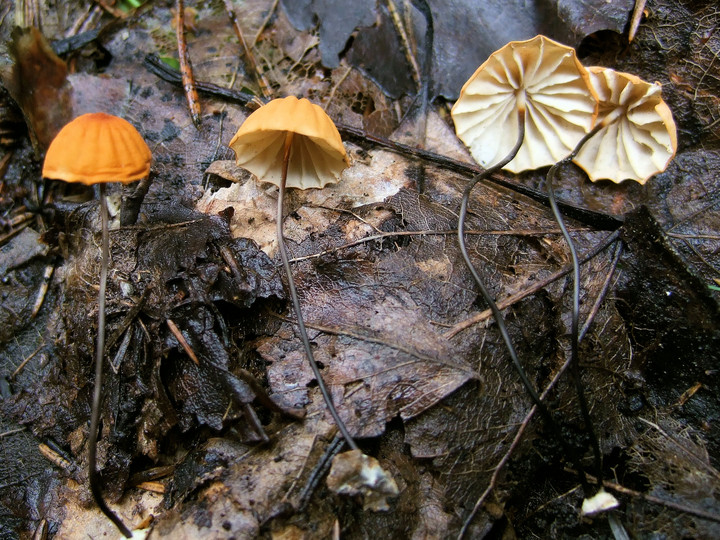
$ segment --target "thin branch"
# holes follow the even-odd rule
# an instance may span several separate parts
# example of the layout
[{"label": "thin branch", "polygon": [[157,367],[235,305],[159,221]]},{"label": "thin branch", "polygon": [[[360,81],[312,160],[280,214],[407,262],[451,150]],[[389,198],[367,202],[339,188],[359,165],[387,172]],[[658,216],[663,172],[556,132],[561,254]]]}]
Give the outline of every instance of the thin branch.
[{"label": "thin branch", "polygon": [[599,310],[600,307],[609,289],[622,252],[622,242],[618,242],[609,270],[604,280],[602,288],[595,301],[578,336],[578,341],[582,341]]},{"label": "thin branch", "polygon": [[199,361],[195,353],[190,346],[176,325],[171,319],[167,318],[166,321],[167,325],[171,332],[177,340],[182,347],[186,353],[195,364],[199,366]]},{"label": "thin branch", "polygon": [[[458,536],[458,540],[462,540],[476,514],[479,509],[496,486],[501,472],[509,460],[512,454],[519,444],[525,430],[528,426],[537,409],[537,405],[533,405],[522,422],[510,446],[504,455],[495,467],[488,486],[478,499],[475,504],[471,512],[465,520]],[[546,388],[540,395],[540,399],[544,400],[557,383],[562,375],[571,363],[569,357],[555,375]]]},{"label": "thin branch", "polygon": [[[526,289],[512,295],[504,300],[497,302],[498,309],[506,309],[519,301],[531,295],[536,293],[551,283],[572,272],[572,264],[567,266],[549,276],[543,280]],[[443,335],[448,339],[453,337],[461,331],[490,318],[492,314],[491,310],[486,310],[456,324]],[[609,235],[585,256],[580,259],[580,264],[584,264],[596,256],[619,238],[619,231],[615,231]]]},{"label": "thin branch", "polygon": [[[457,230],[424,230],[420,231],[407,231],[385,232],[378,234],[369,236],[316,253],[296,258],[290,259],[291,263],[317,258],[362,244],[382,239],[400,236],[452,235],[456,234]],[[543,236],[561,234],[559,229],[519,229],[515,230],[469,230],[465,231],[465,235],[490,236]],[[585,228],[576,228],[572,232],[580,232],[590,230]]]},{"label": "thin branch", "polygon": [[176,0],[177,21],[176,22],[176,32],[178,53],[183,87],[191,117],[194,125],[199,129],[201,118],[201,109],[191,63],[187,47],[185,36],[184,0]]},{"label": "thin branch", "polygon": [[[720,523],[720,514],[710,512],[694,507],[688,506],[631,489],[616,483],[605,480],[603,486],[618,493],[641,499],[651,503],[660,505],[673,510],[716,522]],[[586,474],[587,479],[591,482],[597,481],[592,475]],[[565,468],[565,471],[577,475],[579,473],[573,469]]]}]

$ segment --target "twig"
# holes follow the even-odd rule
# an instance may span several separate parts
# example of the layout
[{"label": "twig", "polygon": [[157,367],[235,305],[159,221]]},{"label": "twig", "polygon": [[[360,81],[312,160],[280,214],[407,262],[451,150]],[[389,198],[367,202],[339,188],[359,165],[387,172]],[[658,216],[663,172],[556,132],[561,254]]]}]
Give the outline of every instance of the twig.
[{"label": "twig", "polygon": [[151,287],[147,287],[143,292],[140,298],[135,305],[131,308],[112,334],[106,340],[105,352],[108,354],[110,350],[125,332],[141,311],[151,291]]},{"label": "twig", "polygon": [[[526,428],[537,410],[537,406],[533,405],[521,424],[510,446],[504,455],[495,467],[488,486],[478,499],[475,504],[471,512],[465,520],[458,536],[458,540],[462,540],[467,530],[479,509],[495,487],[497,483],[500,473],[509,460],[512,454],[518,445]],[[559,380],[561,376],[568,367],[570,363],[569,357],[555,375],[546,388],[540,395],[540,399],[544,400]]]},{"label": "twig", "polygon": [[31,313],[31,318],[34,319],[38,314],[44,302],[55,267],[55,263],[53,262],[45,268],[43,275],[43,280],[36,296]]},{"label": "twig", "polygon": [[250,46],[254,48],[260,36],[267,25],[274,14],[277,8],[278,2],[280,0],[274,0],[272,5],[268,12],[267,16],[264,19],[254,37],[252,42]]},{"label": "twig", "polygon": [[421,82],[420,69],[412,50],[408,36],[393,0],[387,0],[387,6],[395,29],[400,39],[401,45],[406,58],[412,69],[413,80],[419,88],[422,83]]},{"label": "twig", "polygon": [[267,100],[271,99],[272,95],[269,84],[263,73],[259,69],[253,53],[251,49],[247,44],[244,38],[243,33],[233,7],[232,0],[224,0],[225,7],[228,15],[231,21],[236,35],[243,49],[247,66],[254,76],[264,98]]},{"label": "twig", "polygon": [[176,325],[171,319],[167,318],[166,322],[170,330],[175,337],[186,353],[195,364],[199,366],[199,361],[196,355]]},{"label": "twig", "polygon": [[283,503],[284,502],[288,501],[289,495],[295,488],[305,468],[312,453],[314,447],[317,440],[317,433],[314,433],[312,443],[308,446],[310,446],[308,451],[305,456],[302,464],[298,469],[298,471],[282,499]]},{"label": "twig", "polygon": [[[688,506],[634,490],[613,482],[605,480],[603,486],[619,493],[637,498],[641,498],[650,503],[661,505],[674,510],[701,518],[720,523],[720,514],[710,512],[697,508]],[[564,468],[565,471],[573,474],[578,475],[578,472],[569,468]],[[586,474],[588,480],[592,482],[598,481],[590,474]]]},{"label": "twig", "polygon": [[[198,92],[231,102],[246,105],[252,104],[256,108],[262,106],[263,102],[254,95],[246,91],[228,89],[211,83],[199,81],[195,81],[196,88]],[[151,72],[160,78],[170,83],[182,88],[183,87],[181,74],[161,60],[157,55],[150,54],[145,57],[144,62],[145,67]]]},{"label": "twig", "polygon": [[28,221],[10,231],[7,234],[0,236],[0,246],[4,245],[8,241],[18,234],[20,232],[29,225],[29,221]]},{"label": "twig", "polygon": [[703,457],[696,454],[690,450],[685,445],[678,441],[672,436],[662,429],[659,425],[644,418],[638,417],[639,420],[657,431],[673,444],[682,453],[692,458],[698,468],[704,469],[717,480],[720,480],[720,472],[704,460]]},{"label": "twig", "polygon": [[328,95],[327,99],[325,101],[325,106],[326,110],[329,107],[333,100],[336,92],[339,87],[344,81],[348,76],[352,70],[352,66],[348,66],[340,78],[336,81]]},{"label": "twig", "polygon": [[[412,349],[394,341],[385,340],[347,329],[343,329],[325,326],[312,323],[305,323],[305,327],[330,335],[343,336],[347,337],[368,343],[378,344],[398,351],[423,361],[443,364],[456,369],[467,371],[469,366],[458,365],[450,360],[431,356]],[[292,324],[297,324],[297,321],[288,318],[272,312],[269,312],[271,316]],[[386,367],[386,370],[393,369],[397,369],[407,364]],[[360,380],[366,377],[360,377],[346,382],[346,384],[355,380]]]},{"label": "twig", "polygon": [[[320,257],[369,242],[397,236],[419,236],[442,235],[452,235],[456,234],[456,230],[424,230],[420,231],[406,231],[384,232],[369,236],[316,253],[291,259],[290,262],[293,263]],[[516,230],[466,230],[465,235],[490,236],[541,236],[561,234],[560,229],[518,229]],[[572,229],[579,232],[589,230],[584,228]]]},{"label": "twig", "polygon": [[582,341],[599,310],[600,307],[608,291],[622,252],[622,244],[620,241],[616,247],[611,264],[610,269],[607,274],[600,292],[597,297],[590,311],[582,328],[579,333],[578,340]]},{"label": "twig", "polygon": [[345,441],[340,433],[336,433],[335,437],[330,443],[322,456],[312,471],[300,495],[299,499],[298,512],[304,511],[310,501],[313,492],[316,488],[322,478],[329,469],[333,459],[343,448]]},{"label": "twig", "polygon": [[26,430],[26,427],[21,427],[14,429],[10,430],[0,433],[0,438],[2,438],[17,433],[22,432]]},{"label": "twig", "polygon": [[192,67],[187,47],[185,36],[184,9],[184,0],[176,0],[177,22],[176,31],[179,61],[183,87],[193,123],[199,130],[201,110],[197,91],[193,75]]},{"label": "twig", "polygon": [[630,23],[628,37],[628,43],[632,42],[635,36],[641,21],[643,14],[646,2],[646,0],[635,0],[635,4]]},{"label": "twig", "polygon": [[45,345],[41,345],[26,358],[25,358],[20,364],[13,372],[10,376],[11,379],[14,379],[22,370],[29,361],[33,358],[43,349]]},{"label": "twig", "polygon": [[302,420],[305,416],[305,409],[287,408],[283,407],[274,402],[260,383],[249,371],[240,368],[234,371],[236,376],[250,387],[259,403],[269,410],[275,412],[285,415],[295,420]]},{"label": "twig", "polygon": [[[502,310],[507,308],[530,295],[534,294],[556,280],[568,274],[572,271],[572,265],[568,265],[562,269],[552,274],[543,280],[526,289],[512,295],[504,300],[497,302],[498,308]],[[489,318],[492,314],[491,310],[486,310],[456,324],[449,330],[442,335],[446,338],[452,338],[461,331],[466,329]],[[619,231],[615,231],[601,242],[584,257],[580,259],[580,264],[584,264],[591,259],[596,256],[614,242],[619,236]]]},{"label": "twig", "polygon": [[10,161],[14,154],[14,151],[10,150],[5,153],[3,157],[0,161],[0,179],[4,178],[5,175],[9,166]]},{"label": "twig", "polygon": [[38,449],[41,455],[47,459],[56,466],[66,471],[70,472],[74,472],[75,468],[74,464],[56,452],[46,444],[42,443],[38,445]]},{"label": "twig", "polygon": [[716,240],[720,240],[720,235],[704,234],[687,234],[675,233],[667,232],[667,236],[674,238],[683,239],[699,239]]}]

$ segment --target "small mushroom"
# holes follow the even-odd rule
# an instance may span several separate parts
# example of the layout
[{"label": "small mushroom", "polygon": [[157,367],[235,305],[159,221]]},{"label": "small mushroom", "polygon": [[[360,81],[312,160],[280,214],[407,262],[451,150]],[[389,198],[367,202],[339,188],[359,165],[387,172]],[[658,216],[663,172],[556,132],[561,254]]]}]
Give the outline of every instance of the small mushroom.
[{"label": "small mushroom", "polygon": [[105,184],[109,182],[129,183],[147,177],[150,171],[151,153],[142,137],[132,125],[121,118],[103,113],[90,113],[78,117],[63,127],[50,144],[46,154],[42,172],[43,177],[71,182],[78,182],[88,185],[98,184],[100,193],[100,210],[102,226],[102,257],[98,301],[98,334],[96,344],[95,379],[88,447],[88,460],[90,489],[97,505],[125,536],[129,538],[133,535],[120,519],[106,504],[102,495],[101,480],[97,471],[96,450],[100,414],[105,334],[105,294],[107,281],[109,250],[108,215]]},{"label": "small mushroom", "polygon": [[588,73],[576,58],[575,50],[540,35],[530,40],[511,42],[492,54],[475,72],[462,88],[460,96],[451,111],[458,137],[468,146],[472,155],[486,170],[472,179],[465,189],[460,208],[457,231],[461,254],[481,293],[491,309],[514,366],[523,384],[550,426],[554,426],[553,420],[524,372],[501,313],[468,255],[465,242],[464,227],[470,193],[475,185],[501,168],[516,172],[552,164],[566,155],[592,126],[597,113],[597,101],[590,87]]},{"label": "small mushroom", "polygon": [[349,161],[336,127],[327,114],[318,106],[305,99],[299,99],[292,96],[273,100],[253,112],[245,121],[229,144],[236,154],[237,164],[251,172],[260,180],[272,183],[279,186],[277,218],[277,243],[288,282],[288,286],[305,351],[323,397],[335,422],[350,448],[354,450],[358,448],[336,410],[313,355],[307,335],[283,237],[283,202],[285,187],[295,187],[300,189],[321,188],[330,183],[337,182],[343,169],[348,166]]},{"label": "small mushroom", "polygon": [[284,163],[283,156],[288,136],[292,139],[292,148],[287,165],[286,187],[303,189],[321,188],[330,183],[337,182],[342,171],[350,164],[336,127],[323,109],[307,100],[291,96],[273,100],[254,112],[248,117],[228,145],[235,151],[237,164],[251,172],[261,180],[281,186]]},{"label": "small mushroom", "polygon": [[119,117],[103,113],[89,113],[76,118],[64,126],[51,142],[46,154],[42,173],[44,177],[89,185],[116,182],[128,183],[147,177],[150,171],[151,155],[149,148],[137,130],[127,121]]},{"label": "small mushroom", "polygon": [[[632,179],[644,184],[649,177],[665,169],[674,155],[677,147],[676,130],[669,107],[662,101],[660,85],[648,83],[633,75],[599,67],[589,68],[591,82],[600,101],[598,119],[592,130],[582,138],[566,157],[551,167],[546,177],[546,184],[550,206],[569,249],[573,267],[572,280],[571,349],[570,370],[575,383],[579,405],[593,450],[597,473],[598,484],[602,486],[603,475],[599,442],[592,426],[590,408],[584,395],[579,364],[580,265],[574,242],[566,227],[554,195],[554,180],[560,167],[572,161],[584,169],[591,180],[608,179],[618,183],[626,179]],[[594,496],[586,500],[582,507],[594,508],[598,501],[604,501],[602,489]]]},{"label": "small mushroom", "polygon": [[589,67],[590,80],[600,100],[598,122],[602,127],[581,147],[573,161],[584,170],[592,181],[607,179],[617,183],[630,179],[643,184],[652,176],[665,170],[677,151],[677,134],[671,111],[662,98],[661,85],[646,82],[634,75],[600,67]]},{"label": "small mushroom", "polygon": [[474,159],[484,167],[497,163],[512,149],[518,137],[517,109],[526,108],[525,133],[523,142],[516,156],[504,168],[514,173],[550,165],[565,157],[593,125],[597,112],[597,100],[591,88],[587,71],[579,62],[573,49],[540,35],[530,40],[511,42],[492,54],[475,72],[462,88],[461,93],[451,112],[458,137],[468,146]]}]

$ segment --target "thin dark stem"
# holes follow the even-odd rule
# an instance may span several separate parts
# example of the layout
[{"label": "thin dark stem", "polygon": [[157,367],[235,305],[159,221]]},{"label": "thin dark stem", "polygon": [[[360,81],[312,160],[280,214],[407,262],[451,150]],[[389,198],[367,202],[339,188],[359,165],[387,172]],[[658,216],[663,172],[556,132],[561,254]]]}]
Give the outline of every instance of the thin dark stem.
[{"label": "thin dark stem", "polygon": [[541,401],[537,393],[527,377],[520,363],[515,349],[505,323],[504,318],[494,299],[486,287],[470,258],[466,247],[464,230],[468,204],[471,191],[477,184],[509,163],[516,155],[523,142],[525,129],[525,113],[522,108],[518,114],[518,124],[519,130],[517,142],[511,151],[504,159],[473,178],[464,191],[460,211],[458,223],[458,240],[461,253],[464,260],[493,315],[515,368],[523,384],[534,402],[546,418],[550,418],[549,412]]},{"label": "thin dark stem", "polygon": [[559,168],[565,164],[571,162],[586,141],[590,139],[605,124],[599,124],[593,130],[584,136],[572,152],[565,158],[551,167],[546,178],[546,184],[550,206],[567,244],[571,256],[573,268],[572,310],[571,325],[571,356],[569,370],[575,386],[581,413],[593,451],[596,471],[599,481],[598,485],[601,486],[603,478],[602,459],[599,442],[594,429],[580,374],[578,346],[579,340],[579,314],[580,292],[580,267],[579,258],[573,241],[566,227],[555,197],[553,186],[553,182]]},{"label": "thin dark stem", "polygon": [[491,311],[510,355],[513,364],[520,378],[523,385],[540,412],[548,428],[552,430],[554,436],[567,451],[572,461],[576,463],[577,467],[582,468],[581,464],[574,457],[556,422],[527,377],[518,357],[505,323],[503,316],[496,303],[484,285],[467,252],[464,239],[464,225],[470,193],[476,184],[502,168],[514,158],[522,144],[524,136],[525,120],[525,111],[521,108],[518,114],[519,130],[518,139],[515,146],[505,158],[479,175],[475,176],[465,190],[462,201],[458,224],[458,241],[463,258]]},{"label": "thin dark stem", "polygon": [[286,140],[281,181],[278,198],[277,237],[279,250],[288,282],[288,287],[296,316],[302,342],[309,362],[323,397],[336,425],[350,448],[354,450],[359,449],[339,415],[333,403],[332,398],[325,384],[318,366],[316,362],[310,345],[301,311],[298,297],[292,274],[288,255],[283,236],[283,204],[292,134],[288,133]]},{"label": "thin dark stem", "polygon": [[100,208],[102,232],[102,254],[98,301],[98,333],[96,341],[95,377],[88,447],[88,472],[90,489],[95,502],[108,519],[112,521],[125,537],[131,538],[132,534],[122,521],[107,505],[103,497],[101,486],[101,480],[97,470],[97,441],[100,418],[105,336],[105,300],[108,270],[109,250],[108,213],[106,196],[104,184],[100,184]]}]

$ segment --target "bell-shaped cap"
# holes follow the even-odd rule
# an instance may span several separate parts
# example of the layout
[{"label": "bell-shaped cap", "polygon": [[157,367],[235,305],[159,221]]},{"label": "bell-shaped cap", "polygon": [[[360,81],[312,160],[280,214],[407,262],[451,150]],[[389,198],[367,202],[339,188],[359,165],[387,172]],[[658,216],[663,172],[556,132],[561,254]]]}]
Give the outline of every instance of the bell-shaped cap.
[{"label": "bell-shaped cap", "polygon": [[585,143],[573,161],[585,170],[591,180],[607,179],[618,183],[628,178],[643,184],[652,176],[666,169],[677,149],[677,134],[671,111],[662,98],[660,85],[646,82],[633,75],[599,67],[590,67],[591,81],[600,99],[598,122],[606,124]]},{"label": "bell-shaped cap", "polygon": [[229,144],[236,154],[237,164],[253,173],[259,179],[279,186],[281,182],[285,139],[288,132],[293,132],[286,183],[286,186],[303,189],[323,187],[327,184],[337,182],[342,171],[349,163],[341,138],[333,122],[322,108],[305,100],[291,96],[273,100],[256,110],[246,119]]},{"label": "bell-shaped cap", "polygon": [[130,123],[119,117],[103,113],[90,113],[79,116],[64,126],[52,141],[46,153],[42,173],[43,177],[71,182],[78,182],[90,185],[98,183],[115,182],[129,183],[146,177],[150,173],[151,155],[150,150],[140,134]]},{"label": "bell-shaped cap", "polygon": [[511,42],[492,54],[476,71],[463,87],[460,96],[451,111],[458,137],[468,146],[474,159],[485,168],[502,160],[516,144],[518,136],[518,109],[524,107],[526,112],[524,141],[517,154],[504,168],[515,173],[553,164],[568,155],[584,135],[592,128],[597,112],[597,100],[591,88],[587,71],[579,62],[573,49],[541,35],[526,41]]}]

